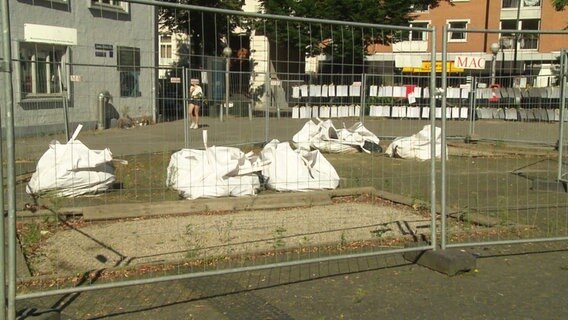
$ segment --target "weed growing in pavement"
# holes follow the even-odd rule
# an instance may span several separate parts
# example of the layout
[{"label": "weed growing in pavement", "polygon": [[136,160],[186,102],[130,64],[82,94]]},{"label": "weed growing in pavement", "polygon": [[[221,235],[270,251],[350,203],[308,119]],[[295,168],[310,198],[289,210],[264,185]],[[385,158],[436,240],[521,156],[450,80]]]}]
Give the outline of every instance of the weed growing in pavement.
[{"label": "weed growing in pavement", "polygon": [[353,302],[357,304],[358,303],[362,302],[362,301],[368,294],[364,289],[360,288],[358,288],[355,293],[355,294],[353,298]]},{"label": "weed growing in pavement", "polygon": [[412,207],[414,210],[421,211],[425,211],[430,209],[430,205],[429,203],[415,198],[415,199],[412,200]]},{"label": "weed growing in pavement", "polygon": [[347,245],[347,237],[345,231],[342,231],[340,237],[340,247],[343,247]]},{"label": "weed growing in pavement", "polygon": [[185,229],[186,243],[188,250],[186,256],[188,258],[196,258],[199,254],[203,247],[201,238],[196,230],[195,231],[196,226],[192,224],[188,224]]},{"label": "weed growing in pavement", "polygon": [[370,231],[371,235],[377,238],[379,238],[383,236],[386,233],[390,231],[392,231],[393,230],[386,225],[388,224],[382,224],[377,227],[377,229],[373,230]]},{"label": "weed growing in pavement", "polygon": [[124,189],[128,188],[132,188],[133,183],[132,185],[131,172],[133,171],[131,161],[130,161],[126,164],[122,166],[118,166],[115,171],[115,174],[117,178],[117,180],[121,181],[124,187],[123,186]]},{"label": "weed growing in pavement", "polygon": [[22,244],[24,248],[32,248],[36,246],[41,240],[41,224],[34,221],[32,221],[32,222],[26,225],[25,232],[23,232],[21,238]]},{"label": "weed growing in pavement", "polygon": [[353,180],[353,186],[351,187],[361,187],[362,185],[360,177],[354,177]]},{"label": "weed growing in pavement", "polygon": [[309,247],[311,243],[311,239],[307,236],[303,236],[299,243],[301,247]]},{"label": "weed growing in pavement", "polygon": [[504,224],[508,219],[507,220],[508,214],[508,197],[503,196],[499,196],[498,199],[498,217],[501,223]]},{"label": "weed growing in pavement", "polygon": [[225,221],[220,225],[216,225],[215,228],[216,229],[219,236],[218,240],[219,238],[220,243],[227,246],[227,254],[231,254],[234,250],[235,249],[230,247],[231,242],[235,237],[231,235],[231,233],[233,229],[233,220],[231,219],[232,220]]},{"label": "weed growing in pavement", "polygon": [[497,141],[494,146],[496,150],[502,150],[506,148],[506,145],[504,141]]},{"label": "weed growing in pavement", "polygon": [[[57,197],[59,196],[49,194],[45,197],[49,203],[48,209],[53,215],[54,220],[56,224],[57,226],[59,222],[59,217],[60,211],[63,205],[64,199],[61,197]],[[45,221],[48,222],[50,221]]]},{"label": "weed growing in pavement", "polygon": [[282,226],[275,228],[275,235],[273,244],[273,248],[276,249],[284,247],[286,244],[284,240],[284,235],[287,230]]}]

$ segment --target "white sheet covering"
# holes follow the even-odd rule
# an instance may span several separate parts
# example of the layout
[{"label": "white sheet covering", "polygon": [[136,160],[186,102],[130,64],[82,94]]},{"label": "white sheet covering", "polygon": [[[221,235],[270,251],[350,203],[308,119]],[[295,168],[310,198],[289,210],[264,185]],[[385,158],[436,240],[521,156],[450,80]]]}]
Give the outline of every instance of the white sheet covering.
[{"label": "white sheet covering", "polygon": [[[410,159],[427,160],[431,159],[431,125],[425,125],[421,131],[409,137],[398,137],[389,145],[385,152],[385,153],[391,157],[407,158]],[[435,158],[441,158],[441,129],[437,127],[435,129]]]},{"label": "white sheet covering", "polygon": [[365,142],[369,142],[378,145],[380,141],[376,135],[364,127],[362,123],[358,122],[349,128],[337,129],[331,120],[322,121],[317,118],[318,124],[311,120],[304,124],[302,129],[293,136],[293,141],[297,148],[307,151],[314,149],[330,153],[354,153],[362,151],[369,153],[371,152],[365,148]]},{"label": "white sheet covering", "polygon": [[166,185],[178,191],[181,197],[189,199],[208,198],[227,196],[240,196],[255,195],[260,186],[259,177],[253,172],[261,170],[260,160],[250,153],[245,155],[239,148],[212,146],[205,150],[183,149],[172,154],[167,170],[167,176]]},{"label": "white sheet covering", "polygon": [[334,189],[338,187],[339,183],[339,177],[335,169],[319,151],[292,150],[288,142],[281,143],[277,140],[273,140],[262,149],[260,157],[264,162],[269,164],[263,168],[262,173],[267,183],[267,187],[279,191],[304,191],[324,189]]},{"label": "white sheet covering", "polygon": [[72,197],[87,194],[92,194],[103,191],[108,190],[112,185],[115,180],[114,169],[112,162],[112,155],[109,149],[99,150],[91,150],[76,138],[81,130],[83,125],[79,125],[71,138],[66,144],[62,144],[58,141],[51,141],[49,148],[42,156],[38,162],[36,169],[26,187],[27,194],[40,195],[53,192],[53,195],[60,197]]}]

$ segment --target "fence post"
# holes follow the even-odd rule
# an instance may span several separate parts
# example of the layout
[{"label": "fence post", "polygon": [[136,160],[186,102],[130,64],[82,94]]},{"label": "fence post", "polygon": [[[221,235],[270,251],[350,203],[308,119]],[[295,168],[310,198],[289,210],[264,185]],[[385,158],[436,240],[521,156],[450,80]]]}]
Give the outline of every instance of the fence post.
[{"label": "fence post", "polygon": [[63,107],[65,126],[65,132],[67,140],[67,141],[70,139],[71,135],[69,125],[70,127],[69,118],[68,102],[67,97],[67,88],[63,81],[67,79],[66,74],[63,70],[61,70],[64,65],[65,67],[65,64],[61,64],[63,65],[59,68],[59,87],[61,95]]},{"label": "fence post", "polygon": [[560,56],[560,89],[559,124],[558,153],[558,159],[557,180],[560,181],[562,180],[563,172],[563,163],[564,129],[564,119],[566,103],[566,75],[568,72],[568,65],[567,56],[568,52],[566,50],[562,50]]},{"label": "fence post", "polygon": [[469,143],[476,140],[475,133],[476,101],[476,96],[477,78],[473,76],[468,76],[468,82],[470,86],[469,99],[469,130],[468,135],[465,142]]},{"label": "fence post", "polygon": [[269,117],[270,107],[272,100],[271,88],[270,84],[271,80],[270,67],[270,60],[268,55],[267,60],[267,67],[264,86],[265,86],[265,93],[266,91],[265,98],[265,140],[264,138],[265,143],[267,143],[269,138]]},{"label": "fence post", "polygon": [[436,28],[433,26],[431,34],[431,40],[430,47],[431,45],[430,60],[435,64],[431,64],[429,90],[430,94],[429,107],[430,105],[430,115],[431,134],[432,140],[431,144],[430,183],[431,187],[430,198],[431,230],[431,245],[433,250],[437,250],[436,225],[436,174],[435,151],[435,122],[436,98],[434,94],[436,90],[436,72],[435,68],[436,54]]},{"label": "fence post", "polygon": [[[0,273],[7,282],[7,286],[3,285],[0,291],[0,297],[2,301],[2,308],[0,316],[7,314],[7,318],[11,320],[15,319],[16,313],[15,305],[16,291],[16,190],[15,167],[15,148],[14,125],[13,80],[11,42],[11,36],[8,0],[1,0],[2,37],[3,49],[3,61],[4,67],[1,71],[5,73],[4,93],[6,145],[7,155],[6,159],[7,167],[7,173],[8,231],[8,264],[8,278],[2,270]],[[2,242],[6,241],[4,231],[5,233],[4,219],[0,219],[0,231]],[[3,244],[0,253],[3,259],[1,263],[5,263],[4,246]],[[0,202],[3,211],[4,205],[2,195]],[[0,168],[0,178],[4,178],[1,166]],[[6,299],[6,286],[8,290]],[[2,186],[0,190],[4,191]]]},{"label": "fence post", "polygon": [[[444,25],[442,35],[442,74],[441,85],[442,83],[441,100],[442,101],[441,108],[441,162],[441,188],[440,192],[441,198],[441,249],[446,250],[446,233],[447,229],[446,222],[446,152],[446,117],[447,95],[447,45],[448,29],[447,25]],[[435,68],[434,64],[433,68]]]},{"label": "fence post", "polygon": [[366,100],[366,73],[363,73],[362,75],[361,94],[361,103],[360,118],[360,122],[363,123],[364,123],[365,112]]},{"label": "fence post", "polygon": [[189,148],[189,123],[188,104],[190,98],[188,94],[188,79],[190,79],[188,76],[188,69],[184,66],[182,69],[182,80],[183,98],[184,132],[184,144],[185,148]]}]

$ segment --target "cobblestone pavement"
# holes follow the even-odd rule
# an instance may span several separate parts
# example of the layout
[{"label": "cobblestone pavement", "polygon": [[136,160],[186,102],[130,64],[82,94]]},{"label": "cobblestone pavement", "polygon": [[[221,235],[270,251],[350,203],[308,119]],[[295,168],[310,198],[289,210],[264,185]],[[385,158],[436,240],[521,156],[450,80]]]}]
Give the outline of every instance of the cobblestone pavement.
[{"label": "cobblestone pavement", "polygon": [[27,306],[45,310],[58,305],[63,319],[365,319],[568,319],[568,251],[565,243],[548,244],[489,247],[467,250],[480,256],[477,260],[477,270],[456,276],[449,277],[407,262],[399,255],[392,255],[283,268],[227,275],[108,290],[93,291],[62,297],[48,297],[17,302],[18,310],[23,311]]}]

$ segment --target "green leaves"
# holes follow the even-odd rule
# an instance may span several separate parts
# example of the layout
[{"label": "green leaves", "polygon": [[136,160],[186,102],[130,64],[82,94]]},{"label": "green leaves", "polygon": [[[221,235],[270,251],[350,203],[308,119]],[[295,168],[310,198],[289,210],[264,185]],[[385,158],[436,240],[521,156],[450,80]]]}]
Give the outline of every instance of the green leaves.
[{"label": "green leaves", "polygon": [[564,10],[565,7],[568,6],[568,0],[552,0],[552,2],[554,6],[557,11],[560,11]]},{"label": "green leaves", "polygon": [[360,28],[333,24],[331,20],[388,25],[407,26],[412,18],[413,7],[426,6],[436,6],[440,0],[391,0],[387,1],[371,0],[259,0],[266,13],[329,20],[330,24],[298,23],[293,23],[266,21],[262,24],[266,34],[272,39],[277,35],[288,44],[288,50],[294,50],[298,56],[316,56],[324,53],[333,60],[343,64],[360,64],[363,60],[366,53],[365,47],[372,43],[388,44],[395,40],[394,32],[385,28]]},{"label": "green leaves", "polygon": [[[219,55],[224,47],[220,40],[238,25],[238,19],[233,16],[222,15],[208,12],[196,11],[191,11],[164,7],[160,7],[158,15],[160,21],[165,28],[170,31],[189,34],[191,35],[192,42],[190,45],[192,53],[199,55]],[[162,2],[226,9],[240,11],[244,4],[244,0],[163,0]]]}]

